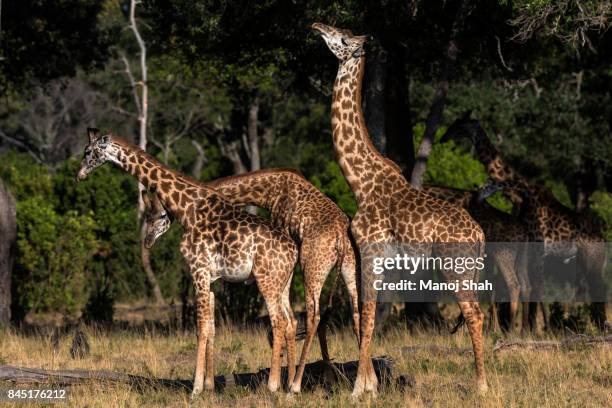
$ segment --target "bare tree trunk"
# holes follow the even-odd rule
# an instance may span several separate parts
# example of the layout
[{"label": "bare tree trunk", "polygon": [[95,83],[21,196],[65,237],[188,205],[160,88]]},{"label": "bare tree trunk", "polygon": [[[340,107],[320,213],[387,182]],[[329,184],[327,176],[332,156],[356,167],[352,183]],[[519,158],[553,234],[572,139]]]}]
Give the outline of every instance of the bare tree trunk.
[{"label": "bare tree trunk", "polygon": [[239,141],[236,140],[232,141],[226,141],[220,139],[219,144],[222,155],[228,159],[232,163],[233,169],[233,174],[241,174],[247,172],[247,168],[244,163],[241,157],[240,152]]},{"label": "bare tree trunk", "polygon": [[[129,19],[130,23],[130,27],[138,44],[140,52],[140,70],[141,78],[139,82],[135,82],[132,77],[131,79],[134,96],[138,112],[138,119],[140,127],[139,138],[139,147],[146,152],[147,144],[148,106],[148,86],[147,82],[148,78],[147,59],[146,61],[147,51],[145,43],[137,27],[135,13],[138,0],[130,0],[130,15]],[[140,218],[144,210],[144,204],[142,201],[142,193],[144,186],[139,183],[139,196],[138,213]],[[140,96],[138,93],[138,87],[140,87]]]},{"label": "bare tree trunk", "polygon": [[15,201],[0,179],[0,327],[9,325],[11,316],[11,278],[13,258],[13,249],[16,238],[16,214]]},{"label": "bare tree trunk", "polygon": [[192,168],[191,172],[194,178],[199,179],[204,165],[206,161],[206,157],[204,148],[200,143],[195,140],[191,140],[191,144],[193,145],[197,152],[197,156]]},{"label": "bare tree trunk", "polygon": [[[135,0],[130,0],[129,27],[133,33],[139,48],[140,56],[140,80],[136,81],[134,77],[127,57],[122,56],[128,78],[130,82],[137,111],[137,116],[139,124],[139,139],[138,144],[141,149],[146,151],[147,145],[148,111],[148,83],[147,52],[146,45],[138,29],[136,22],[136,7],[139,1]],[[149,283],[151,287],[157,304],[160,305],[165,305],[158,282],[151,266],[150,259],[150,251],[144,245],[144,223],[141,227],[141,260]],[[144,211],[144,204],[142,200],[143,185],[139,182],[138,187],[138,218],[141,219]]]},{"label": "bare tree trunk", "polygon": [[387,63],[388,53],[379,45],[372,48],[366,61],[366,72],[364,80],[365,85],[363,107],[366,125],[374,146],[378,149],[380,153],[386,156],[387,150],[385,99],[387,72]]},{"label": "bare tree trunk", "polygon": [[388,156],[400,167],[405,178],[409,180],[414,164],[414,145],[409,100],[409,88],[405,66],[405,52],[402,46],[396,44],[393,48],[388,49],[389,54],[388,61],[385,98],[386,108],[385,116],[387,120],[385,124]]},{"label": "bare tree trunk", "polygon": [[247,125],[248,141],[248,149],[250,161],[250,170],[255,171],[261,169],[261,159],[259,146],[258,125],[259,99],[256,95],[251,102],[249,108]]},{"label": "bare tree trunk", "polygon": [[466,19],[471,13],[474,7],[470,0],[464,0],[459,4],[451,30],[449,41],[446,48],[444,65],[435,95],[427,117],[425,130],[423,139],[416,155],[416,162],[412,172],[411,183],[415,188],[422,189],[423,178],[427,168],[427,162],[432,149],[435,135],[443,116],[443,113],[450,80],[452,76],[454,67],[459,51],[456,39],[457,35],[462,28]]}]

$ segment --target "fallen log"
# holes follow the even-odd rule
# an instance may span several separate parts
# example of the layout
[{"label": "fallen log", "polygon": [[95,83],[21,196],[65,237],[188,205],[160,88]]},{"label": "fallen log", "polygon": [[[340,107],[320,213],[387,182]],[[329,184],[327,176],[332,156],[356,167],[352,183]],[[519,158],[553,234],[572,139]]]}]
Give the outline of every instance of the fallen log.
[{"label": "fallen log", "polygon": [[[0,365],[0,381],[6,381],[21,384],[53,384],[59,386],[75,385],[91,382],[102,382],[124,384],[140,388],[147,386],[158,388],[169,388],[191,390],[193,384],[191,380],[156,378],[104,370],[85,370],[81,369],[67,370],[48,370],[7,365]],[[309,389],[319,386],[327,387],[339,383],[344,383],[350,386],[354,383],[357,373],[358,361],[341,363],[318,361],[306,365],[303,381],[303,389]],[[248,387],[254,389],[267,382],[270,369],[263,369],[253,373],[238,373],[215,376],[215,388],[219,391],[229,387],[237,386]],[[376,374],[381,384],[387,384],[392,380],[393,361],[385,356],[372,359]],[[282,371],[283,382],[286,386],[287,372],[285,366]]]},{"label": "fallen log", "polygon": [[559,349],[572,350],[599,345],[612,344],[612,335],[607,335],[605,336],[598,336],[594,337],[590,336],[577,336],[571,337],[561,340],[520,340],[502,341],[498,340],[495,344],[493,348],[494,353],[499,351],[518,348],[531,349]]},{"label": "fallen log", "polygon": [[406,346],[401,349],[404,354],[411,354],[423,351],[429,352],[433,354],[440,355],[447,355],[451,354],[466,355],[474,353],[471,348],[463,348],[451,347],[432,345],[415,345],[413,346]]},{"label": "fallen log", "polygon": [[[492,352],[494,353],[505,350],[521,348],[528,349],[566,349],[564,350],[578,349],[603,344],[612,344],[612,335],[600,336],[595,337],[581,335],[558,340],[507,340],[505,341],[499,340],[493,345]],[[468,355],[473,353],[472,348],[463,348],[433,345],[414,345],[401,348],[404,354],[411,354],[423,351],[438,355]]]}]

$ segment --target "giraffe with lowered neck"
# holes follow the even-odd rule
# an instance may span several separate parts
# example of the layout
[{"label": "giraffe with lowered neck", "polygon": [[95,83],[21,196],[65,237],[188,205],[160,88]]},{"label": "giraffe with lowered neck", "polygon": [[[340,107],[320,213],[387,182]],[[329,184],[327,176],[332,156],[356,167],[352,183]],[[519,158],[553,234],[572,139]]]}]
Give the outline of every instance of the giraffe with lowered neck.
[{"label": "giraffe with lowered neck", "polygon": [[[361,107],[361,86],[365,63],[364,43],[367,37],[354,35],[349,31],[315,23],[312,27],[320,34],[333,54],[339,59],[339,68],[333,88],[332,115],[332,134],[337,160],[358,204],[358,210],[351,223],[351,230],[360,252],[361,262],[361,292],[360,357],[357,377],[353,392],[354,398],[365,392],[376,393],[378,381],[374,372],[370,356],[370,347],[374,326],[376,298],[372,285],[374,281],[373,264],[374,258],[391,245],[406,244],[413,245],[438,256],[457,256],[452,247],[441,243],[463,243],[462,256],[482,257],[484,248],[484,235],[481,228],[470,216],[466,210],[430,196],[414,188],[406,181],[397,165],[382,156],[374,147],[368,135]],[[488,389],[485,373],[482,329],[484,316],[473,292],[465,292],[459,298],[459,305],[466,322],[473,346],[476,367],[478,392],[484,392]],[[475,280],[475,269],[469,269],[461,278],[467,280]],[[452,271],[442,270],[445,279],[451,279]]]},{"label": "giraffe with lowered neck", "polygon": [[[533,243],[543,243],[543,247],[532,244],[529,256],[530,275],[533,284],[532,297],[537,300],[541,297],[541,286],[544,257],[549,256],[568,258],[576,255],[578,264],[590,283],[589,289],[596,294],[595,298],[601,301],[593,303],[591,309],[591,318],[600,330],[605,330],[606,318],[605,304],[601,300],[606,296],[597,294],[605,290],[604,276],[606,259],[604,240],[600,230],[586,217],[566,207],[555,198],[551,191],[544,187],[529,181],[505,161],[478,121],[471,119],[466,115],[451,126],[441,141],[452,139],[469,138],[475,147],[478,158],[485,166],[492,182],[484,196],[500,190],[516,205],[519,218],[526,224],[529,240]],[[535,326],[536,307],[530,309],[530,325]]]},{"label": "giraffe with lowered neck", "polygon": [[144,151],[113,134],[100,135],[98,129],[89,129],[89,143],[85,149],[84,157],[76,180],[83,180],[96,168],[109,161],[136,177],[147,189],[154,190],[159,201],[155,205],[155,210],[166,209],[184,227],[180,249],[191,271],[196,292],[198,338],[195,377],[192,397],[198,394],[204,389],[214,390],[213,353],[214,329],[214,298],[210,290],[211,283],[218,279],[234,282],[241,282],[254,278],[267,306],[273,329],[273,343],[272,360],[267,387],[272,391],[277,391],[281,383],[281,350],[284,336],[287,346],[287,361],[289,381],[295,374],[295,339],[296,321],[289,303],[290,284],[294,266],[297,260],[297,248],[293,241],[280,227],[276,227],[265,219],[249,214],[226,200],[222,195],[179,173],[166,167]]},{"label": "giraffe with lowered neck", "polygon": [[[320,320],[320,297],[322,288],[331,269],[336,265],[346,286],[351,301],[355,333],[359,336],[359,316],[355,256],[348,233],[349,219],[337,205],[303,177],[300,173],[294,170],[281,168],[261,170],[249,173],[221,178],[204,184],[224,196],[228,201],[238,205],[253,205],[264,208],[270,211],[273,222],[284,229],[300,247],[300,264],[304,274],[306,313],[306,336],[295,378],[289,391],[296,393],[300,391],[307,355]],[[170,222],[167,216],[152,218],[148,226],[149,245],[169,228]],[[324,360],[330,360],[323,327],[319,334],[319,339]]]},{"label": "giraffe with lowered neck", "polygon": [[[515,217],[493,207],[481,199],[479,190],[466,190],[429,185],[423,187],[423,191],[432,196],[449,202],[466,209],[482,228],[485,235],[487,253],[497,266],[503,277],[507,287],[510,301],[510,309],[509,318],[501,328],[505,331],[511,331],[518,311],[518,303],[521,293],[525,294],[530,292],[530,283],[527,274],[525,251],[528,238],[526,226]],[[527,327],[527,305],[523,303],[522,327],[524,331]],[[493,327],[498,327],[496,312],[492,310]]]}]

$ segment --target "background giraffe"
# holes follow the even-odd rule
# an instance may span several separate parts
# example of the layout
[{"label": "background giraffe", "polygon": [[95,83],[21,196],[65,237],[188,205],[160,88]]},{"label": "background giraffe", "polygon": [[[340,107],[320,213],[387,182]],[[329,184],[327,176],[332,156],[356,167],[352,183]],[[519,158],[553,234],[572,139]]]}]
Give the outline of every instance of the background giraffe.
[{"label": "background giraffe", "polygon": [[[576,256],[578,271],[586,280],[591,297],[596,300],[591,305],[591,319],[601,331],[605,331],[607,318],[604,299],[606,295],[607,287],[604,277],[606,260],[606,250],[604,241],[590,217],[578,214],[558,202],[549,189],[531,184],[522,179],[500,182],[491,181],[482,191],[482,196],[486,197],[497,191],[506,191],[524,197],[520,209],[520,215],[527,223],[530,241],[544,243],[530,248],[528,266],[534,270],[532,276],[532,296],[538,300],[542,295],[542,278],[545,256],[559,257],[568,260]],[[534,329],[535,321],[535,308],[531,308],[529,319],[530,324]]]},{"label": "background giraffe", "polygon": [[273,328],[274,341],[268,388],[272,391],[278,390],[280,383],[280,367],[282,340],[283,335],[287,344],[287,360],[290,380],[294,377],[295,337],[296,323],[289,302],[289,291],[294,266],[297,260],[297,248],[291,239],[281,228],[273,226],[269,221],[242,211],[213,190],[202,186],[193,180],[164,166],[143,150],[112,134],[100,136],[97,129],[89,129],[89,140],[77,179],[82,181],[93,170],[108,161],[115,163],[122,169],[136,177],[146,188],[156,191],[159,202],[153,207],[161,216],[161,211],[168,210],[183,227],[184,231],[180,249],[190,268],[196,292],[198,323],[198,340],[196,370],[192,395],[198,395],[204,387],[209,390],[214,388],[214,380],[212,352],[214,331],[213,309],[210,285],[216,279],[241,282],[254,277],[267,306]]},{"label": "background giraffe", "polygon": [[[470,119],[468,114],[454,123],[440,142],[453,138],[469,138],[474,145],[478,159],[484,164],[491,179],[500,184],[491,190],[501,189],[517,207],[519,216],[527,227],[530,243],[543,242],[543,247],[534,244],[530,245],[529,265],[534,297],[538,298],[541,290],[540,286],[544,257],[549,255],[567,258],[576,252],[578,264],[591,284],[590,290],[598,292],[605,289],[603,277],[605,266],[605,243],[600,230],[588,217],[577,213],[561,204],[548,189],[530,182],[504,161],[500,153],[491,142],[478,121]],[[591,317],[600,330],[605,330],[606,316],[605,303],[595,301],[591,308]],[[533,302],[530,308],[530,325],[534,327],[537,308]]]},{"label": "background giraffe", "polygon": [[[374,147],[368,135],[361,106],[361,86],[365,65],[364,44],[367,37],[354,35],[349,31],[315,23],[312,28],[320,33],[329,48],[339,60],[339,68],[333,89],[332,118],[333,141],[338,162],[357,200],[358,210],[351,223],[351,230],[359,248],[361,259],[362,301],[360,360],[359,368],[353,394],[356,398],[365,391],[376,393],[377,381],[370,358],[370,344],[374,327],[376,299],[369,290],[373,277],[371,270],[374,253],[366,248],[380,249],[386,245],[399,243],[424,244],[427,249],[439,253],[445,249],[433,243],[468,243],[471,248],[471,255],[477,257],[483,254],[484,235],[481,229],[465,210],[416,190],[406,181],[397,165],[382,156]],[[467,323],[473,346],[476,365],[478,390],[485,393],[487,386],[484,365],[483,340],[482,336],[483,314],[474,294],[470,293],[463,297],[459,304]],[[465,273],[465,279],[474,279],[474,270]]]}]

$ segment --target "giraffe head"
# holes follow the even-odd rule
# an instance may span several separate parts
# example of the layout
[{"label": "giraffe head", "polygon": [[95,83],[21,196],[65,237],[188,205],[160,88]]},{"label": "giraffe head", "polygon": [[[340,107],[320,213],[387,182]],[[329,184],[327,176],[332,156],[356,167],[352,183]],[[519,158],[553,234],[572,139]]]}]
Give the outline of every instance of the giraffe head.
[{"label": "giraffe head", "polygon": [[111,134],[101,135],[99,130],[95,128],[88,128],[88,132],[89,142],[85,148],[84,155],[81,165],[76,177],[77,181],[81,181],[86,179],[89,173],[109,160],[108,148],[111,144]]},{"label": "giraffe head", "polygon": [[337,58],[342,62],[348,61],[353,58],[358,58],[364,54],[363,46],[367,39],[367,36],[355,36],[349,30],[336,28],[319,23],[314,23],[311,27],[315,30],[322,36],[328,47]]},{"label": "giraffe head", "polygon": [[458,140],[464,138],[468,138],[475,144],[477,144],[482,134],[479,122],[475,119],[471,119],[471,111],[467,111],[463,116],[452,123],[440,140],[440,143],[444,143],[450,140]]},{"label": "giraffe head", "polygon": [[482,202],[497,192],[502,192],[506,198],[519,208],[521,208],[525,201],[525,193],[529,196],[534,196],[538,193],[535,188],[530,186],[522,180],[497,181],[492,179],[489,179],[486,184],[481,187],[478,193],[478,201]]},{"label": "giraffe head", "polygon": [[501,182],[490,179],[481,187],[478,192],[478,201],[481,202],[485,200],[497,192],[506,190],[506,189],[511,187],[508,182]]},{"label": "giraffe head", "polygon": [[144,246],[149,249],[153,246],[157,239],[169,229],[171,225],[171,220],[169,214],[161,202],[158,195],[154,193],[152,201],[147,192],[143,190],[142,196],[145,207],[144,221],[145,223],[145,231]]}]

